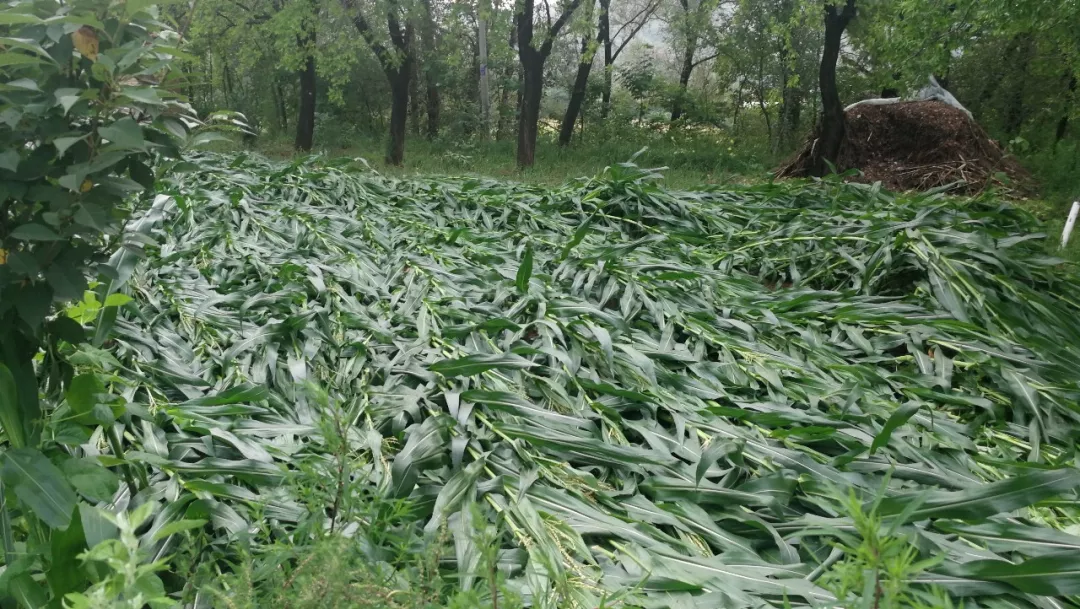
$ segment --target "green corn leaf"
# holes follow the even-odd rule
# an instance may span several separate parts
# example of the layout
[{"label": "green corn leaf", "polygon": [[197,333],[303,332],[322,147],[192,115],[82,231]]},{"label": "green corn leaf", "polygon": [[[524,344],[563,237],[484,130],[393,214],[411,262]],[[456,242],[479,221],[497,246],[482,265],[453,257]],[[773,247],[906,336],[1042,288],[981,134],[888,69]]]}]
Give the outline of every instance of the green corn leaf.
[{"label": "green corn leaf", "polygon": [[31,448],[20,448],[6,452],[3,456],[3,464],[0,472],[6,485],[11,488],[20,501],[48,526],[57,529],[67,529],[78,498],[61,470],[54,465],[43,453]]},{"label": "green corn leaf", "polygon": [[11,372],[4,364],[0,362],[0,423],[9,443],[15,448],[20,448],[26,446],[26,431],[18,398],[16,382]]},{"label": "green corn leaf", "polygon": [[518,291],[523,294],[528,293],[529,286],[529,282],[532,276],[533,268],[533,251],[530,245],[526,248],[517,272],[515,281]]},{"label": "green corn leaf", "polygon": [[487,371],[499,369],[522,369],[531,367],[535,364],[517,355],[506,353],[497,355],[477,354],[438,362],[428,367],[429,370],[447,377],[454,377],[475,376]]},{"label": "green corn leaf", "polygon": [[880,431],[874,438],[869,450],[871,455],[883,447],[887,445],[892,434],[896,429],[904,425],[924,405],[919,402],[907,402],[896,409],[886,422]]},{"label": "green corn leaf", "polygon": [[1028,594],[1048,596],[1068,596],[1080,594],[1080,553],[1072,552],[1063,552],[1026,560],[1016,564],[1001,560],[977,560],[950,566],[947,573],[954,576],[1004,583]]},{"label": "green corn leaf", "polygon": [[[949,492],[937,492],[927,495],[918,509],[906,515],[909,522],[930,518],[951,518],[975,520],[1013,511],[1049,499],[1073,493],[1080,489],[1080,472],[1073,469],[1035,471],[1019,475],[1009,479],[961,491]],[[880,503],[878,510],[881,515],[894,515],[903,513],[909,502],[917,499],[922,494],[906,494],[887,498]]]}]

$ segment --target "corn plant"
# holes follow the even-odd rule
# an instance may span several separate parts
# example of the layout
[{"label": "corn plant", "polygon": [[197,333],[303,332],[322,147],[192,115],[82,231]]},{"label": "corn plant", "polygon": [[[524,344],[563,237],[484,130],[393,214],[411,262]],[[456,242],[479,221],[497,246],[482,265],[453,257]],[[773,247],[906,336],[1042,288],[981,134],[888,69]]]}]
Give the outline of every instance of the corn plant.
[{"label": "corn plant", "polygon": [[[274,164],[250,156],[191,157],[201,170],[165,179],[158,202],[140,215],[151,255],[132,268],[107,352],[115,391],[146,411],[124,434],[125,449],[144,457],[140,476],[166,518],[209,518],[211,530],[227,539],[256,532],[268,543],[306,543],[313,521],[375,549],[378,529],[329,507],[375,498],[409,504],[416,552],[432,552],[442,530],[454,547],[440,562],[459,593],[470,595],[496,579],[534,607],[724,607],[873,605],[834,571],[857,562],[870,528],[859,512],[911,542],[909,553],[889,564],[918,565],[891,579],[916,590],[890,590],[890,598],[947,598],[964,607],[1064,607],[1079,592],[1080,538],[1073,536],[1080,476],[1074,466],[1080,351],[1080,287],[1073,269],[1043,255],[1032,218],[991,198],[960,202],[937,195],[897,196],[868,185],[776,184],[686,192],[664,190],[656,173],[627,165],[554,189],[475,178],[391,179],[341,161]],[[328,476],[322,507],[300,500],[285,480],[314,461]],[[837,489],[863,503],[863,513],[835,500]],[[499,533],[479,548],[477,532],[496,525]],[[108,359],[84,348],[80,361]]]}]

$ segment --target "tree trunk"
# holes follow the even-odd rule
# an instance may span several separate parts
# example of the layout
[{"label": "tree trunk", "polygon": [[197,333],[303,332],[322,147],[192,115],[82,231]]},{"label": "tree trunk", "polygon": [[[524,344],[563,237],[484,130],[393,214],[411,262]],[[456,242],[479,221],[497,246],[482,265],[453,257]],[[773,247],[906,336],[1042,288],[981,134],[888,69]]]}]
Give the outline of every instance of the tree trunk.
[{"label": "tree trunk", "polygon": [[738,137],[739,129],[739,117],[744,101],[744,82],[741,76],[738,80],[738,87],[736,97],[736,101],[733,113],[732,122],[732,127],[733,137]]},{"label": "tree trunk", "polygon": [[568,22],[573,13],[583,0],[570,0],[559,16],[549,27],[546,35],[539,46],[534,46],[534,0],[522,0],[520,12],[515,15],[515,26],[517,47],[522,77],[522,83],[519,107],[519,120],[517,158],[519,167],[524,168],[532,166],[534,162],[541,100],[543,89],[543,70],[545,62],[552,50],[554,42],[559,32]]},{"label": "tree trunk", "polygon": [[424,0],[425,14],[425,20],[421,33],[427,59],[424,64],[424,73],[426,89],[426,99],[427,121],[426,129],[428,139],[434,139],[438,136],[441,108],[441,97],[439,92],[437,79],[438,73],[437,67],[439,63],[437,57],[437,30],[433,13],[431,0]]},{"label": "tree trunk", "polygon": [[684,53],[682,68],[680,72],[679,87],[676,98],[674,99],[671,112],[671,122],[677,122],[683,115],[683,107],[691,75],[694,68],[693,60],[696,49],[696,42],[689,42]]},{"label": "tree trunk", "polygon": [[1055,146],[1063,140],[1068,130],[1070,118],[1070,115],[1078,84],[1076,76],[1074,75],[1070,77],[1065,107],[1061,117],[1056,128],[1055,137]]},{"label": "tree trunk", "polygon": [[788,90],[789,98],[785,103],[786,109],[786,124],[785,128],[787,136],[787,140],[785,143],[785,150],[791,148],[793,141],[798,135],[801,119],[802,101],[802,92],[798,89],[790,86]]},{"label": "tree trunk", "polygon": [[419,93],[420,62],[414,62],[412,65],[413,69],[409,79],[409,106],[410,124],[413,135],[419,135],[421,131],[421,111],[420,107],[421,99]]},{"label": "tree trunk", "polygon": [[582,41],[582,55],[566,111],[561,126],[559,140],[560,146],[568,146],[572,138],[574,127],[586,95],[588,80],[593,62],[593,54],[589,51],[590,39],[586,36]]},{"label": "tree trunk", "polygon": [[390,80],[392,101],[390,125],[390,137],[385,161],[388,165],[401,166],[403,162],[409,105],[409,93],[411,78],[411,62],[407,58],[396,70],[392,70],[388,75]]},{"label": "tree trunk", "polygon": [[524,169],[533,165],[535,161],[535,154],[538,132],[538,124],[543,85],[543,59],[537,50],[525,46],[522,50],[522,85],[520,99],[517,150],[517,162],[519,167]]},{"label": "tree trunk", "polygon": [[316,71],[315,58],[310,55],[306,59],[304,68],[300,73],[299,78],[300,98],[298,108],[297,129],[294,147],[297,151],[308,152],[312,149],[315,124],[316,96]]},{"label": "tree trunk", "polygon": [[786,42],[781,45],[780,51],[781,61],[781,108],[777,128],[777,137],[774,143],[774,155],[787,150],[791,147],[793,137],[797,131],[801,109],[801,96],[798,88],[792,85],[791,50]]},{"label": "tree trunk", "polygon": [[511,114],[509,107],[510,105],[510,88],[502,85],[499,100],[499,106],[495,137],[496,141],[502,141],[506,134],[508,127],[507,123]]},{"label": "tree trunk", "polygon": [[440,125],[441,99],[437,84],[434,79],[434,75],[429,73],[427,77],[427,139],[432,140],[438,137]]},{"label": "tree trunk", "polygon": [[342,6],[352,14],[352,20],[355,27],[378,58],[391,89],[391,115],[388,147],[385,160],[387,164],[400,166],[403,162],[407,124],[409,111],[410,88],[414,80],[415,46],[411,21],[406,20],[403,28],[397,0],[391,0],[386,15],[387,30],[394,52],[381,43],[361,11],[356,8],[350,0],[342,0]]},{"label": "tree trunk", "polygon": [[280,126],[283,134],[288,131],[288,115],[284,91],[280,80],[276,80],[275,84],[276,100],[278,107]]},{"label": "tree trunk", "polygon": [[599,20],[598,37],[604,49],[604,83],[602,97],[601,118],[606,119],[610,111],[612,91],[612,78],[614,66],[613,45],[610,34],[610,0],[600,0],[601,10]]},{"label": "tree trunk", "polygon": [[785,73],[783,80],[782,91],[782,103],[777,128],[777,137],[773,153],[779,153],[789,149],[798,131],[801,111],[801,94],[797,88],[790,86],[788,77]]},{"label": "tree trunk", "polygon": [[1006,102],[1004,130],[1010,139],[1018,135],[1025,119],[1024,98],[1029,77],[1028,68],[1035,51],[1034,40],[1030,34],[1024,33],[1016,36],[1010,43],[1008,56],[1014,63],[1012,74],[1012,83],[1008,90]]},{"label": "tree trunk", "polygon": [[856,14],[855,0],[847,0],[842,10],[835,6],[826,6],[825,11],[825,38],[819,73],[819,83],[822,99],[822,110],[820,134],[811,162],[810,173],[814,176],[823,176],[828,171],[830,163],[835,164],[840,152],[845,134],[845,121],[844,110],[839,97],[836,79],[836,70],[844,31]]}]

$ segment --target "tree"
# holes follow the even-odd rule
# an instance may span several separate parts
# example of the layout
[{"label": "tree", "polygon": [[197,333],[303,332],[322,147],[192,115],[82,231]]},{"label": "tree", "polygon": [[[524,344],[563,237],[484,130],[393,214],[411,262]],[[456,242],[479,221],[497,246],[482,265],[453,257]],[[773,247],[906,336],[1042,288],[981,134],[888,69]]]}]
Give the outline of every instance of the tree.
[{"label": "tree", "polygon": [[633,11],[612,36],[610,24],[610,0],[600,0],[600,12],[597,28],[596,45],[592,44],[588,37],[583,37],[581,56],[567,109],[561,125],[559,143],[563,146],[568,146],[572,138],[574,126],[580,113],[586,96],[588,81],[594,61],[596,51],[600,48],[604,48],[604,83],[601,116],[605,119],[610,109],[613,64],[621,53],[648,22],[660,5],[660,0],[647,0]]},{"label": "tree", "polygon": [[303,64],[299,74],[299,99],[296,136],[294,146],[297,151],[309,152],[313,146],[315,123],[317,87],[316,62],[314,48],[317,42],[317,30],[318,6],[315,0],[309,0],[308,4],[312,9],[309,14],[302,16],[300,31],[296,36],[297,46],[304,53]]},{"label": "tree", "polygon": [[681,57],[681,65],[679,73],[678,89],[672,100],[671,117],[672,122],[678,121],[683,115],[689,83],[694,69],[703,63],[717,57],[718,53],[714,52],[701,57],[696,56],[697,52],[709,44],[714,33],[714,14],[721,5],[726,4],[723,0],[678,0],[681,11],[675,21],[676,37],[682,41]]},{"label": "tree", "polygon": [[[214,68],[220,66],[218,71],[225,104],[250,115],[261,100],[270,100],[281,124],[287,125],[285,94],[281,82],[285,74],[295,77],[298,84],[297,112],[294,148],[305,153],[313,147],[318,80],[316,71],[321,53],[318,29],[326,23],[318,0],[256,0],[249,2],[206,2],[196,5],[196,12],[192,15],[191,48],[204,56],[206,67],[197,66],[195,70],[207,72],[209,93],[202,108],[208,110],[216,107],[215,88],[217,81]],[[268,74],[269,78],[257,85],[252,80],[252,73]],[[269,96],[261,94],[268,89],[274,93]],[[243,89],[250,89],[251,94],[245,95]]]},{"label": "tree", "polygon": [[391,112],[388,147],[385,162],[391,165],[399,165],[403,163],[408,112],[410,79],[414,60],[412,45],[413,37],[413,28],[399,0],[389,0],[385,7],[387,29],[391,46],[386,46],[375,33],[362,12],[355,4],[355,0],[341,0],[343,6],[350,15],[354,26],[370,47],[378,59],[391,88]]},{"label": "tree", "polygon": [[531,167],[534,163],[539,120],[540,105],[543,91],[544,66],[552,51],[554,42],[560,32],[568,22],[573,13],[581,4],[583,0],[569,0],[556,20],[548,28],[540,43],[539,47],[535,46],[535,0],[521,0],[520,8],[515,15],[515,21],[519,58],[522,75],[518,124],[517,161],[520,168]]},{"label": "tree", "polygon": [[426,109],[427,117],[426,134],[429,140],[438,137],[441,106],[441,99],[438,86],[438,67],[441,61],[437,58],[438,48],[438,30],[431,0],[423,0],[423,23],[421,29],[421,35],[424,53],[423,70],[426,89]]},{"label": "tree", "polygon": [[856,16],[856,0],[846,0],[842,8],[834,4],[827,4],[824,10],[825,38],[819,73],[819,82],[822,104],[822,110],[818,140],[811,163],[811,174],[817,176],[826,175],[829,163],[836,163],[845,135],[845,122],[844,109],[840,100],[837,85],[836,70],[844,32],[849,24]]},{"label": "tree", "polygon": [[559,142],[560,146],[567,146],[571,141],[576,121],[586,95],[588,80],[594,60],[595,51],[603,41],[603,31],[605,18],[601,17],[601,22],[598,26],[598,33],[596,43],[591,43],[588,35],[582,38],[581,56],[571,94],[560,128]]}]

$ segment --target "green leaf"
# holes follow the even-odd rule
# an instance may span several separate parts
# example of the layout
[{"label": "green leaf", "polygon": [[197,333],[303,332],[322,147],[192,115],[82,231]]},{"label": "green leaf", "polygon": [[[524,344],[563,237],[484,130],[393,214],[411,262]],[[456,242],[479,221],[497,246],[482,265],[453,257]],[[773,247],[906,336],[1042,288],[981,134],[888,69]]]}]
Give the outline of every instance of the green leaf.
[{"label": "green leaf", "polygon": [[257,402],[267,399],[269,393],[266,387],[247,384],[240,384],[223,391],[185,402],[180,406],[216,406]]},{"label": "green leaf", "polygon": [[1035,595],[1064,597],[1080,594],[1080,552],[1063,552],[1030,559],[1015,564],[1002,560],[976,560],[950,566],[946,571],[949,575],[1006,583],[1026,593]]},{"label": "green leaf", "polygon": [[61,137],[53,140],[53,145],[56,147],[58,155],[62,157],[71,146],[85,139],[85,134],[84,136],[70,137]]},{"label": "green leaf", "polygon": [[714,441],[702,452],[701,457],[695,469],[695,483],[699,485],[710,467],[716,464],[719,459],[727,455],[741,450],[741,446],[734,442]]},{"label": "green leaf", "polygon": [[[1080,487],[1080,471],[1072,469],[1034,471],[995,483],[986,484],[963,491],[947,492],[940,491],[927,494],[920,507],[913,512],[906,514],[908,523],[929,518],[953,518],[967,520],[975,520],[1013,511],[1049,499],[1076,492]],[[878,513],[883,516],[903,514],[909,502],[923,497],[922,492],[888,497],[879,504]]]},{"label": "green leaf", "polygon": [[62,239],[58,234],[51,229],[43,225],[35,223],[30,223],[18,226],[11,232],[10,236],[15,239],[25,241],[58,241]]},{"label": "green leaf", "polygon": [[1009,551],[1016,551],[1031,555],[1058,553],[1065,551],[1080,552],[1080,537],[1051,528],[1031,526],[1010,522],[989,522],[977,524],[938,521],[934,528],[950,533],[955,533],[974,540],[989,543],[991,547],[998,546]]},{"label": "green leaf", "polygon": [[474,492],[476,483],[486,464],[486,460],[481,458],[455,473],[443,486],[436,499],[431,518],[423,531],[428,535],[433,535],[457,509],[461,505],[469,500]]},{"label": "green leaf", "polygon": [[132,302],[132,298],[125,294],[119,293],[115,293],[109,295],[106,299],[103,306],[106,307],[116,307],[125,305],[130,302]]},{"label": "green leaf", "polygon": [[[81,520],[75,513],[70,526],[65,531],[53,531],[50,542],[52,563],[45,575],[54,598],[61,598],[68,593],[83,590],[87,587],[88,582],[80,560],[79,555],[87,549],[86,539]],[[83,506],[77,506],[76,511],[80,510]]]},{"label": "green leaf", "polygon": [[3,456],[3,465],[0,473],[5,483],[11,487],[19,500],[47,525],[55,529],[65,529],[69,526],[72,514],[76,504],[77,497],[61,471],[43,453],[31,448],[20,448],[6,452]]},{"label": "green leaf", "polygon": [[12,172],[16,172],[20,161],[20,154],[15,150],[6,150],[0,154],[0,169],[5,169]]},{"label": "green leaf", "polygon": [[99,134],[119,149],[128,150],[142,150],[145,146],[145,142],[141,128],[135,120],[129,117],[125,117],[99,129]]},{"label": "green leaf", "polygon": [[42,58],[32,56],[24,53],[8,52],[0,53],[0,67],[39,64],[46,63]]},{"label": "green leaf", "polygon": [[100,396],[107,392],[98,375],[93,373],[85,373],[74,377],[70,383],[66,393],[67,403],[75,414],[80,417],[91,416],[95,407],[101,403]]},{"label": "green leaf", "polygon": [[182,519],[170,523],[157,530],[151,538],[154,542],[185,531],[201,528],[206,524],[207,520],[195,519]]},{"label": "green leaf", "polygon": [[77,492],[87,499],[94,502],[107,502],[112,500],[119,487],[119,479],[115,473],[100,465],[94,458],[73,458],[62,463],[61,470]]},{"label": "green leaf", "polygon": [[871,455],[888,444],[892,434],[895,430],[905,424],[924,404],[912,401],[899,406],[893,413],[886,422],[879,433],[875,436],[869,451]]},{"label": "green leaf", "polygon": [[34,15],[16,12],[13,10],[5,10],[4,12],[0,12],[0,25],[31,24],[37,24],[42,23],[42,19]]},{"label": "green leaf", "polygon": [[40,609],[47,605],[48,598],[42,586],[28,573],[22,573],[10,580],[6,591],[8,595],[19,603],[19,605],[25,609]]},{"label": "green leaf", "polygon": [[532,362],[514,354],[504,353],[502,354],[475,354],[456,359],[444,360],[429,366],[429,370],[447,377],[457,377],[474,376],[490,370],[501,369],[523,369],[537,365]]},{"label": "green leaf", "polygon": [[87,546],[92,548],[104,541],[117,538],[119,535],[119,531],[114,523],[104,517],[99,509],[81,503],[78,507],[81,527],[85,534]]},{"label": "green leaf", "polygon": [[[63,88],[55,91],[54,95],[58,103],[63,109],[66,115],[74,105],[81,99],[82,90],[73,88]],[[57,147],[62,155],[64,150],[60,150],[61,146],[57,143]],[[84,135],[76,139],[82,139],[87,136]],[[69,138],[56,138],[59,139],[71,139]],[[64,147],[65,150],[70,144]]]},{"label": "green leaf", "polygon": [[532,274],[533,268],[533,252],[531,246],[527,246],[518,269],[516,276],[516,285],[519,292],[525,294],[528,292],[529,284]]},{"label": "green leaf", "polygon": [[411,493],[421,472],[444,454],[443,439],[444,430],[436,417],[429,417],[420,425],[414,426],[402,450],[395,456],[391,469],[393,484],[390,496],[401,498]]},{"label": "green leaf", "polygon": [[591,216],[580,224],[575,231],[572,238],[563,248],[560,256],[560,260],[565,260],[568,256],[571,250],[583,241],[589,230],[593,218]]},{"label": "green leaf", "polygon": [[22,410],[18,400],[17,385],[14,377],[8,367],[0,362],[0,427],[2,427],[8,441],[13,448],[21,448],[26,446],[26,427],[22,415]]}]

